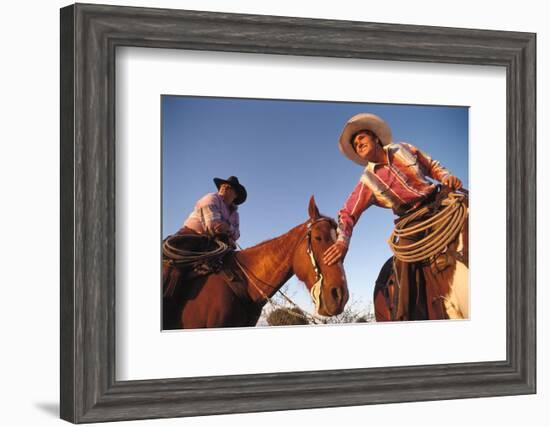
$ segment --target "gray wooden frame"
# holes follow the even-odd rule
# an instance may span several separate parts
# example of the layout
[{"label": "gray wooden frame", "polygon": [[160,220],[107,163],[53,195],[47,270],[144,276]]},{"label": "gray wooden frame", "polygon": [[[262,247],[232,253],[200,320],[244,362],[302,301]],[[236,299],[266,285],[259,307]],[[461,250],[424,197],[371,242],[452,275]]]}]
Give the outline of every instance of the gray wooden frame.
[{"label": "gray wooden frame", "polygon": [[[75,423],[293,409],[535,393],[536,375],[536,279],[535,82],[536,34],[493,31],[309,19],[77,4],[61,9],[61,418]],[[115,49],[122,46],[242,52],[503,66],[507,69],[507,309],[507,356],[505,361],[420,366],[318,371],[135,381],[116,381],[115,371]]]}]

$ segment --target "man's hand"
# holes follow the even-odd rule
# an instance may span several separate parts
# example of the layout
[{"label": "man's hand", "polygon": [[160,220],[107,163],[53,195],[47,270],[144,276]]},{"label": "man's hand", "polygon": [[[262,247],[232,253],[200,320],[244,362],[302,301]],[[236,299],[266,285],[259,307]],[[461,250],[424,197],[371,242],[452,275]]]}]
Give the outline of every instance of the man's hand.
[{"label": "man's hand", "polygon": [[461,180],[456,177],[452,175],[448,175],[441,180],[442,184],[452,189],[453,190],[458,190],[462,188],[462,184]]},{"label": "man's hand", "polygon": [[346,244],[340,241],[338,241],[332,245],[324,252],[323,257],[323,262],[327,265],[333,265],[339,261],[343,260],[348,250],[348,248]]},{"label": "man's hand", "polygon": [[213,229],[214,234],[227,234],[229,230],[229,224],[224,221],[214,221],[211,225],[212,231]]}]

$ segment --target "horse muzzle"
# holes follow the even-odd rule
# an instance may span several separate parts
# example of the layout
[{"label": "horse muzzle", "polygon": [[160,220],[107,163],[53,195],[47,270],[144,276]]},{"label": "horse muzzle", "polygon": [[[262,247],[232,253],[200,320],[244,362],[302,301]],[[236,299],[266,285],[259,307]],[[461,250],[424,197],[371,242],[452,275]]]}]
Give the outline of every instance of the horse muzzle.
[{"label": "horse muzzle", "polygon": [[331,317],[342,313],[349,297],[346,284],[345,283],[340,286],[334,286],[327,289],[323,288],[323,282],[322,277],[312,287],[310,293],[316,308],[316,310],[319,315]]}]

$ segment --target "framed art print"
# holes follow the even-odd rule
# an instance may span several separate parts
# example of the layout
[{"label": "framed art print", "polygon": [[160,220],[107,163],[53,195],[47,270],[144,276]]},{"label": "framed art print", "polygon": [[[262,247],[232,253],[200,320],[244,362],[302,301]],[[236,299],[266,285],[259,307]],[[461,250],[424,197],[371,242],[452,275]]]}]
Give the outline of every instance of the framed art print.
[{"label": "framed art print", "polygon": [[[535,393],[535,35],[522,33],[76,4],[61,10],[61,417],[75,423]],[[292,397],[279,392],[283,389],[294,389]]]}]

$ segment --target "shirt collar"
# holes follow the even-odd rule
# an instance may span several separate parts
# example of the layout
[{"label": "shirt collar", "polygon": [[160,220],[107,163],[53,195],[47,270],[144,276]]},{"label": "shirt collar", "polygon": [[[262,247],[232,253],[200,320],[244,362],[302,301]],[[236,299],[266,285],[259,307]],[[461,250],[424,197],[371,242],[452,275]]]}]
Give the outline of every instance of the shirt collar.
[{"label": "shirt collar", "polygon": [[234,204],[228,205],[227,205],[221,196],[216,192],[215,191],[215,196],[219,199],[220,203],[226,207],[227,207],[230,212],[234,212],[237,211],[238,207],[238,206],[233,203]]},{"label": "shirt collar", "polygon": [[[368,162],[367,167],[366,165],[366,170],[372,173],[374,170],[375,166],[382,164],[383,163],[377,162]],[[390,164],[390,160],[389,151],[391,144],[387,144],[389,145],[383,146],[383,149],[385,153],[388,165]]]}]

